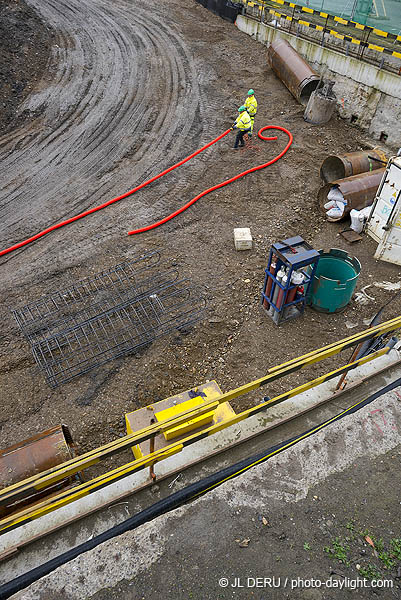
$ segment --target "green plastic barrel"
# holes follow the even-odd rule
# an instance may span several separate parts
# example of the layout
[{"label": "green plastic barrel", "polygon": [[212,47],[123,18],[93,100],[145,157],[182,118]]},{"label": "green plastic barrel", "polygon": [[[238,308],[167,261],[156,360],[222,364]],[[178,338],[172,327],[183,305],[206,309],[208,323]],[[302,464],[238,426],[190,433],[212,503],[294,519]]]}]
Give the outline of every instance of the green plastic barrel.
[{"label": "green plastic barrel", "polygon": [[309,304],[318,311],[329,313],[339,312],[345,309],[352,296],[360,273],[361,267],[360,263],[358,259],[349,255],[345,251],[333,248],[327,252],[319,251],[321,255],[310,287],[309,298]]}]

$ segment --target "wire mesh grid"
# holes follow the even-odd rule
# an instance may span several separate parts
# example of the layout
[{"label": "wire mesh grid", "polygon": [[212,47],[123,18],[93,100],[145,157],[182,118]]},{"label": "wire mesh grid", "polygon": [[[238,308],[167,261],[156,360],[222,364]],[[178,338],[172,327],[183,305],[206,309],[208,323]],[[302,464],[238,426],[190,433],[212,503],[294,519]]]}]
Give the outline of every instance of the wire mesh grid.
[{"label": "wire mesh grid", "polygon": [[151,255],[149,265],[136,262],[122,263],[107,271],[81,281],[64,291],[57,292],[12,312],[23,333],[30,341],[34,358],[39,367],[45,374],[50,385],[54,387],[105,363],[113,359],[136,351],[174,330],[185,330],[203,317],[206,309],[206,300],[202,292],[187,279],[178,280],[178,271],[172,270],[150,274],[158,263]]},{"label": "wire mesh grid", "polygon": [[54,292],[20,308],[12,311],[19,327],[26,337],[32,342],[37,341],[42,335],[48,335],[49,327],[55,331],[69,326],[71,321],[77,323],[96,314],[100,310],[105,307],[110,308],[128,297],[138,297],[143,293],[149,292],[153,285],[156,289],[162,286],[164,281],[173,281],[178,278],[178,272],[171,270],[167,273],[160,273],[156,270],[160,261],[160,252],[152,251],[130,261],[118,264],[111,268],[94,275],[78,281],[66,289]]}]

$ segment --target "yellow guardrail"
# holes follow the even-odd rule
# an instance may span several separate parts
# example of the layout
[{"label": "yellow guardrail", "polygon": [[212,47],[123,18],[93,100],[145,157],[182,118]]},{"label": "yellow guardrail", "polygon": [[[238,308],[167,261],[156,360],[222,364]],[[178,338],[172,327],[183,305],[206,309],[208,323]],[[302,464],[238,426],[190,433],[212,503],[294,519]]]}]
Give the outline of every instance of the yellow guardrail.
[{"label": "yellow guardrail", "polygon": [[[0,505],[9,505],[70,476],[91,466],[123,450],[131,447],[169,429],[214,409],[220,404],[257,389],[275,380],[330,357],[363,342],[397,330],[401,327],[401,316],[337,342],[311,352],[270,369],[265,376],[221,395],[217,399],[206,402],[200,407],[189,410],[176,417],[159,422],[68,461],[6,488],[0,491]],[[124,465],[37,504],[0,520],[0,534],[5,532],[63,506],[133,473],[152,465],[180,451],[185,447],[204,438],[299,394],[362,364],[374,359],[388,351],[387,347],[380,350],[297,387],[244,411],[221,423],[216,424],[152,453]]]}]

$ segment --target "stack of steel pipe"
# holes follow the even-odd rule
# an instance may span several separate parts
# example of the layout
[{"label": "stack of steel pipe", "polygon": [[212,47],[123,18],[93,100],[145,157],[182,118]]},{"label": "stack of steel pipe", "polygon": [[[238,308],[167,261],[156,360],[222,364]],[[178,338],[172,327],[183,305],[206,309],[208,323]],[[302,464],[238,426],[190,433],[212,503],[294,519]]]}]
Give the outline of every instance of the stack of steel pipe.
[{"label": "stack of steel pipe", "polygon": [[339,192],[338,196],[343,197],[345,205],[343,213],[336,218],[329,218],[333,221],[344,219],[353,209],[360,210],[372,204],[383,174],[387,158],[383,151],[376,149],[329,156],[322,163],[320,173],[324,186],[319,190],[318,199],[322,210],[326,210],[329,195],[335,191]]}]

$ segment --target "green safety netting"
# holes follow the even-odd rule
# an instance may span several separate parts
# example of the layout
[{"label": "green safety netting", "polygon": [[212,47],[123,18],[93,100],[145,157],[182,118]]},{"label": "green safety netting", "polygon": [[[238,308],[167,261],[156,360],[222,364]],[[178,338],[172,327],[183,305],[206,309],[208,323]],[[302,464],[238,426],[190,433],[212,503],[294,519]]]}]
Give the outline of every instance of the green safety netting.
[{"label": "green safety netting", "polygon": [[334,15],[382,30],[396,35],[401,34],[401,0],[298,0],[297,4]]}]

